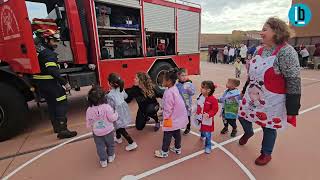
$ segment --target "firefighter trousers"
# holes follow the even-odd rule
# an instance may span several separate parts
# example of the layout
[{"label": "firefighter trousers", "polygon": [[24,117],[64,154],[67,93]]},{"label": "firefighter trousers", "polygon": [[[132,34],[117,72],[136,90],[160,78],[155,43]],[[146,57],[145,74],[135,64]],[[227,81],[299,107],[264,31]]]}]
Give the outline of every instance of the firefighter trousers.
[{"label": "firefighter trousers", "polygon": [[55,132],[59,132],[61,130],[66,129],[67,125],[67,118],[66,116],[68,107],[67,102],[67,98],[65,90],[57,81],[53,80],[35,80],[36,85],[38,89],[40,96],[41,97],[45,98],[46,102],[47,102],[50,119],[52,123]]}]

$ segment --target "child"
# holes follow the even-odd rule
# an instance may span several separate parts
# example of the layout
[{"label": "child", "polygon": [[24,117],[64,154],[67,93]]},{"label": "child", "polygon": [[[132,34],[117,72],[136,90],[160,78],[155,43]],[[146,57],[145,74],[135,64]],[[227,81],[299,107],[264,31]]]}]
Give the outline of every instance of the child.
[{"label": "child", "polygon": [[189,121],[185,130],[184,133],[186,136],[190,131],[190,126],[191,128],[190,120],[192,105],[192,97],[195,93],[195,88],[191,80],[188,79],[186,69],[182,68],[180,68],[178,72],[178,82],[176,85],[179,91],[179,92],[183,99],[187,110],[188,116],[188,121]]},{"label": "child", "polygon": [[178,89],[175,85],[177,78],[177,69],[172,69],[164,73],[163,82],[163,86],[169,88],[165,90],[163,97],[163,120],[164,118],[163,127],[164,132],[162,148],[163,149],[155,151],[155,156],[161,158],[168,157],[169,152],[169,147],[171,142],[172,136],[175,140],[175,147],[170,149],[172,151],[177,154],[181,154],[181,136],[180,129],[185,128],[188,122],[187,119],[187,111],[183,100],[180,94]]},{"label": "child", "polygon": [[[93,132],[93,138],[96,145],[97,151],[98,157],[99,155],[100,163],[101,167],[107,167],[108,162],[110,163],[114,161],[115,157],[114,144],[114,132],[113,134],[114,129],[113,122],[118,119],[118,115],[110,105],[104,103],[104,98],[105,94],[101,87],[95,86],[90,90],[88,94],[88,98],[89,106],[86,112],[86,124],[87,128],[91,128]],[[108,159],[106,158],[108,154]],[[106,150],[107,147],[107,152]]]},{"label": "child", "polygon": [[234,64],[235,70],[235,74],[236,78],[240,78],[242,67],[242,63],[240,59],[241,58],[237,58]]},{"label": "child", "polygon": [[236,88],[240,85],[240,81],[237,79],[228,79],[228,81],[226,85],[227,90],[224,93],[219,99],[219,102],[222,103],[222,110],[221,115],[224,123],[224,127],[221,132],[221,134],[226,134],[228,131],[228,127],[229,123],[231,125],[233,129],[231,133],[231,137],[235,137],[237,133],[237,128],[236,121],[238,112],[240,96],[240,91]]},{"label": "child", "polygon": [[216,87],[212,81],[203,81],[201,85],[201,94],[203,95],[200,95],[197,101],[197,107],[196,116],[197,120],[201,122],[201,126],[200,130],[201,134],[201,140],[202,138],[205,142],[205,153],[210,154],[211,152],[211,138],[212,134],[211,134],[214,130],[214,117],[215,115],[218,111],[218,101],[213,95],[214,92]]},{"label": "child", "polygon": [[138,110],[136,118],[136,129],[139,130],[143,130],[147,122],[150,118],[150,117],[154,119],[156,123],[154,129],[154,131],[158,131],[160,127],[160,124],[157,113],[159,109],[159,104],[156,98],[160,97],[161,99],[164,93],[157,88],[156,88],[150,77],[146,73],[138,72],[134,80],[134,86],[126,90],[128,97],[126,100],[127,104],[135,98],[138,105]]},{"label": "child", "polygon": [[114,124],[116,129],[116,142],[120,144],[122,141],[121,136],[122,136],[127,140],[128,144],[125,149],[129,151],[133,150],[137,148],[137,143],[133,141],[129,134],[128,133],[125,128],[129,125],[131,121],[131,117],[130,112],[128,105],[125,101],[124,99],[127,98],[127,94],[124,91],[124,82],[120,77],[120,76],[114,73],[111,73],[108,78],[109,84],[111,88],[110,92],[106,95],[107,102],[113,107],[118,114],[118,116],[119,116],[117,120]]}]

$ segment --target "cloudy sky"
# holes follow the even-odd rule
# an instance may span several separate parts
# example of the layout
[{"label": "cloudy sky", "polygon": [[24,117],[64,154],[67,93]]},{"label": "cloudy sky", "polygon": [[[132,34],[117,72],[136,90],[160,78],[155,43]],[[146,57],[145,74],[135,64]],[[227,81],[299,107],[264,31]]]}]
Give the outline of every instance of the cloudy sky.
[{"label": "cloudy sky", "polygon": [[[201,4],[202,6],[202,33],[230,33],[234,30],[260,30],[267,18],[273,16],[277,16],[283,20],[287,21],[288,12],[291,5],[292,0],[186,0],[188,1]],[[45,6],[33,3],[27,3],[28,9],[32,11],[31,18],[36,17],[40,17],[44,18],[48,15],[44,12]]]},{"label": "cloudy sky", "polygon": [[275,16],[287,21],[288,13],[292,0],[190,0],[188,1],[198,3],[202,5],[202,33],[230,33],[234,30],[260,30],[268,17]]}]

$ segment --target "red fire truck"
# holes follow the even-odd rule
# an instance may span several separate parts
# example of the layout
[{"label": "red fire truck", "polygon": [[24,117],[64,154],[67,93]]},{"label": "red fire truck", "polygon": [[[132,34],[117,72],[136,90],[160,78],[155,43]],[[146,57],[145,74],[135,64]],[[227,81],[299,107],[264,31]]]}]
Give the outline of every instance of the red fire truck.
[{"label": "red fire truck", "polygon": [[161,84],[161,76],[164,70],[174,67],[185,67],[190,74],[200,74],[200,66],[199,40],[200,32],[200,17],[201,9],[199,5],[179,0],[29,0],[0,0],[0,140],[5,140],[15,135],[27,120],[28,109],[27,102],[39,99],[37,91],[32,85],[31,76],[39,72],[39,65],[36,52],[37,42],[31,28],[30,10],[34,7],[30,4],[39,4],[46,8],[46,17],[35,17],[55,19],[60,28],[61,40],[56,51],[59,55],[60,70],[62,75],[67,78],[74,90],[80,90],[80,87],[97,84],[107,88],[106,80],[109,73],[115,72],[121,75],[125,81],[126,87],[132,86],[136,72],[147,72],[157,84]]}]

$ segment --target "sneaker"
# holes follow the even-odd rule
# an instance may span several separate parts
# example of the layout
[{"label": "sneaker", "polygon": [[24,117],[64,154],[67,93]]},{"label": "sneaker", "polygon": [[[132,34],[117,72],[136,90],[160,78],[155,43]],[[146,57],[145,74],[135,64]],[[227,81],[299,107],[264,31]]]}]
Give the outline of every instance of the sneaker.
[{"label": "sneaker", "polygon": [[115,159],[115,153],[113,156],[109,156],[108,159],[108,163],[112,163]]},{"label": "sneaker", "polygon": [[205,153],[208,154],[210,154],[212,150],[210,149],[212,148],[208,148],[206,146],[205,150]]},{"label": "sneaker", "polygon": [[108,163],[107,159],[106,161],[100,161],[100,164],[102,168],[103,168],[107,167]]},{"label": "sneaker", "polygon": [[186,135],[190,133],[190,128],[186,128],[184,132],[184,135]]},{"label": "sneaker", "polygon": [[127,150],[125,151],[131,151],[137,148],[138,146],[136,142],[132,142],[134,143],[127,145],[125,149]]},{"label": "sneaker", "polygon": [[221,131],[220,133],[222,134],[226,134],[228,132],[228,128],[226,127],[224,127]]},{"label": "sneaker", "polygon": [[231,133],[231,137],[236,137],[237,131],[237,129],[233,129]]},{"label": "sneaker", "polygon": [[155,156],[159,158],[164,158],[168,157],[169,152],[165,152],[161,150],[156,150],[155,152]]},{"label": "sneaker", "polygon": [[155,132],[159,130],[160,128],[160,123],[159,122],[155,124],[154,130]]},{"label": "sneaker", "polygon": [[241,145],[245,145],[248,141],[253,135],[247,135],[245,134],[240,138],[239,143]]},{"label": "sneaker", "polygon": [[261,166],[263,166],[267,164],[271,161],[272,158],[271,155],[262,154],[255,160],[255,164]]},{"label": "sneaker", "polygon": [[119,144],[121,144],[123,142],[121,136],[119,139],[115,137],[114,140],[116,142]]},{"label": "sneaker", "polygon": [[169,150],[177,154],[178,155],[182,154],[181,153],[181,148],[178,149],[174,147],[172,147],[168,148],[171,149]]}]

